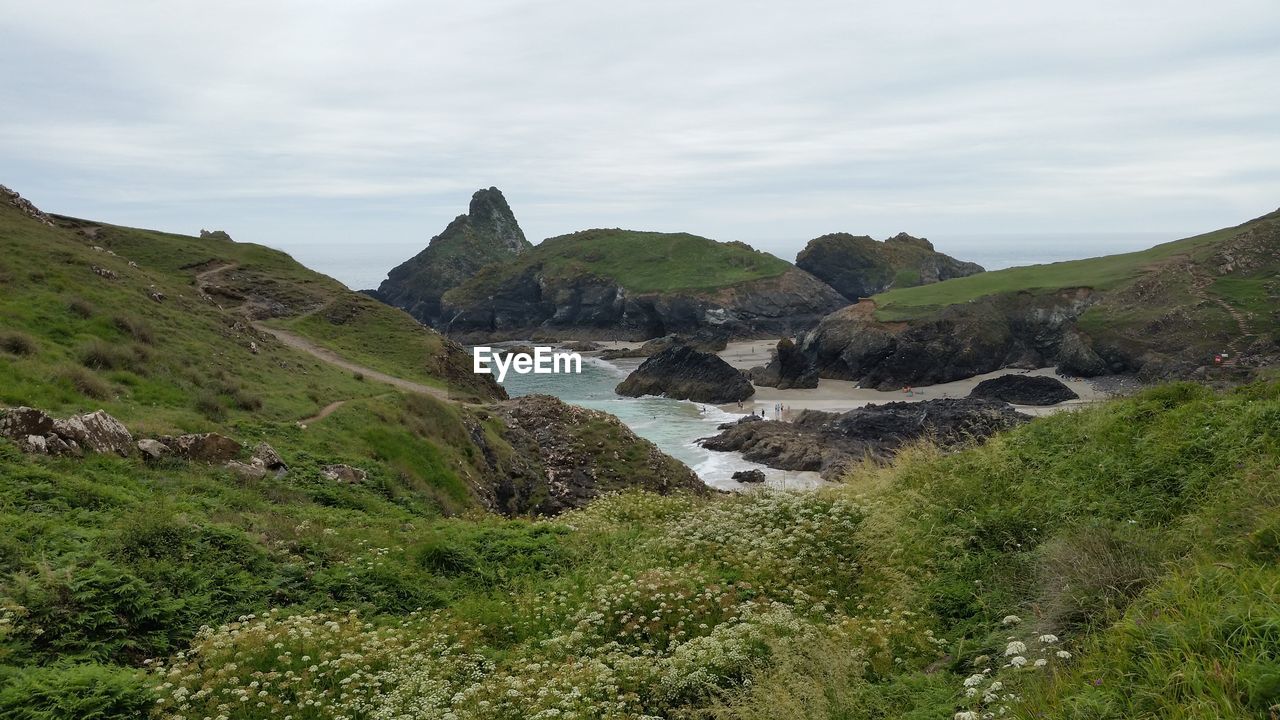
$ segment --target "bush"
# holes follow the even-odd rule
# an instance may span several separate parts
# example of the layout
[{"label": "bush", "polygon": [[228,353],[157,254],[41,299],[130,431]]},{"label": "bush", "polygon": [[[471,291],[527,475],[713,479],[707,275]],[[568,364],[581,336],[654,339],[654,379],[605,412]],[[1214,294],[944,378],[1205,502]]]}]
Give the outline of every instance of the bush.
[{"label": "bush", "polygon": [[139,342],[147,344],[153,344],[154,340],[154,334],[150,326],[145,321],[135,317],[129,316],[121,315],[113,318],[113,323],[120,331],[129,335]]},{"label": "bush", "polygon": [[1101,525],[1084,528],[1052,540],[1044,546],[1040,568],[1042,587],[1040,603],[1044,619],[1050,629],[1070,634],[1081,628],[1094,627],[1125,607],[1152,582],[1161,575],[1168,551],[1155,532],[1134,527]]},{"label": "bush", "polygon": [[261,410],[264,404],[262,398],[239,388],[232,396],[234,404],[240,409],[245,411],[254,412]]},{"label": "bush", "polygon": [[28,335],[18,332],[11,332],[0,336],[0,349],[11,354],[19,356],[27,356],[35,354],[38,348],[35,340]]},{"label": "bush", "polygon": [[85,396],[98,400],[107,399],[111,393],[110,386],[90,371],[78,366],[67,366],[57,374],[60,380],[69,384],[78,392]]},{"label": "bush", "polygon": [[73,314],[83,319],[91,318],[95,314],[95,310],[94,306],[82,298],[77,297],[70,300],[68,304],[68,310]]},{"label": "bush", "polygon": [[201,391],[195,396],[194,405],[197,411],[210,420],[222,420],[226,418],[227,411],[219,395],[211,390],[206,389]]},{"label": "bush", "polygon": [[10,678],[0,691],[0,717],[27,720],[81,720],[87,718],[141,718],[147,716],[155,701],[142,672],[94,664],[24,669]]},{"label": "bush", "polygon": [[133,369],[136,365],[138,360],[137,355],[128,348],[103,341],[98,339],[94,339],[84,346],[80,353],[81,362],[85,367],[102,370],[111,369]]}]

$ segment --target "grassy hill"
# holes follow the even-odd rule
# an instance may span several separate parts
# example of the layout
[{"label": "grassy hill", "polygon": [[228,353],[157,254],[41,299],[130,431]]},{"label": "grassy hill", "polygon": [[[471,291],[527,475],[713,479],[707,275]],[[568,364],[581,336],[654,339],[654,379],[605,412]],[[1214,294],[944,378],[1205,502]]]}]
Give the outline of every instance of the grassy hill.
[{"label": "grassy hill", "polygon": [[[977,274],[930,285],[896,289],[874,296],[877,320],[898,321],[923,317],[943,307],[972,301],[992,295],[1022,292],[1045,293],[1071,288],[1085,287],[1101,290],[1116,289],[1159,269],[1171,260],[1185,258],[1201,262],[1224,241],[1235,237],[1241,230],[1275,217],[1275,213],[1245,224],[1158,245],[1142,251],[1071,261],[1011,268]],[[1232,300],[1242,293],[1219,287],[1225,299]]]},{"label": "grassy hill", "polygon": [[487,268],[470,281],[446,294],[446,300],[455,302],[492,293],[492,288],[536,266],[549,277],[562,278],[591,274],[615,280],[627,290],[636,293],[686,291],[708,291],[748,281],[779,276],[792,267],[788,262],[738,243],[723,243],[690,234],[646,232],[612,229],[593,229],[547,239],[511,262]]}]

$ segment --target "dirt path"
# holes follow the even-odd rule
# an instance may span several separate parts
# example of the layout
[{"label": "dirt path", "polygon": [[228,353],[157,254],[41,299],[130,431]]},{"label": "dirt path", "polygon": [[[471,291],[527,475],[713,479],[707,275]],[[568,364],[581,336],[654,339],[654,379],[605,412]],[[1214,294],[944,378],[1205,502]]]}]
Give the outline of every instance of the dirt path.
[{"label": "dirt path", "polygon": [[1232,318],[1238,327],[1238,334],[1228,342],[1227,349],[1233,358],[1238,358],[1241,351],[1240,345],[1249,337],[1254,336],[1244,314],[1232,305],[1221,298],[1209,295],[1206,290],[1212,283],[1212,279],[1206,279],[1196,275],[1192,267],[1188,265],[1186,269],[1190,277],[1193,293],[1200,301],[1215,303],[1225,310]]},{"label": "dirt path", "polygon": [[299,420],[298,424],[304,426],[323,419],[327,417],[348,402],[347,400],[340,400],[331,403],[324,407],[315,415]]},{"label": "dirt path", "polygon": [[[428,395],[444,400],[452,399],[446,390],[389,375],[348,360],[329,349],[321,346],[304,337],[289,331],[271,327],[253,320],[245,313],[246,319],[256,330],[274,337],[284,345],[311,355],[324,362],[388,385],[410,392]],[[211,277],[238,267],[236,263],[223,263],[195,274],[195,281],[199,291],[208,296],[206,288]],[[316,416],[300,421],[305,423],[324,418],[347,401],[338,401],[327,406]],[[243,305],[239,310],[244,311]]]}]

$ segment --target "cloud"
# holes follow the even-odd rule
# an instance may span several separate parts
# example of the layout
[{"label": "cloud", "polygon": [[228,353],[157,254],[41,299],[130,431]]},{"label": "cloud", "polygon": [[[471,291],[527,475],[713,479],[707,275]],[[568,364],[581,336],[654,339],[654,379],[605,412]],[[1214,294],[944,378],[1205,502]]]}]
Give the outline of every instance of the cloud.
[{"label": "cloud", "polygon": [[283,247],[307,261],[314,248],[364,239],[406,257],[463,208],[472,189],[497,184],[507,193],[530,237],[541,238],[593,225],[678,230],[747,240],[788,256],[808,238],[836,229],[885,235],[900,230],[932,235],[1050,231],[1197,231],[1239,221],[1280,205],[1280,96],[1269,91],[1280,63],[1280,6],[1270,0],[1041,4],[1005,2],[798,3],[398,2],[95,3],[54,1],[32,4],[1,1],[0,56],[9,78],[0,89],[0,152],[7,182],[51,210],[179,230],[220,224],[240,238]]}]

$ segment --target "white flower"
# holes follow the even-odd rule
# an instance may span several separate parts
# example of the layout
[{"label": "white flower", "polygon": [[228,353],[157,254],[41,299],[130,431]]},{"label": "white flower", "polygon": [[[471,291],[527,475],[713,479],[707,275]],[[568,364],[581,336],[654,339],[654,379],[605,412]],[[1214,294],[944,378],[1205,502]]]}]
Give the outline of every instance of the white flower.
[{"label": "white flower", "polygon": [[1065,650],[1058,650],[1055,654],[1058,658],[1066,660],[1072,657],[1071,653]]},{"label": "white flower", "polygon": [[1010,625],[1017,624],[1021,622],[1021,618],[1015,615],[1006,615],[1002,620],[1002,624],[1007,626]]},{"label": "white flower", "polygon": [[955,713],[954,720],[979,720],[979,714],[973,711],[963,711]]},{"label": "white flower", "polygon": [[966,689],[964,693],[965,697],[971,698],[977,695],[979,691],[976,687],[971,687]]},{"label": "white flower", "polygon": [[996,681],[992,683],[989,689],[989,692],[997,692],[1003,689],[1003,685],[1001,681]]},{"label": "white flower", "polygon": [[1045,659],[1041,658],[1034,661],[1034,666],[1038,668],[1046,666],[1049,662]]},{"label": "white flower", "polygon": [[1006,657],[1016,655],[1020,655],[1026,651],[1026,646],[1023,642],[1014,640],[1008,643],[1004,654]]},{"label": "white flower", "polygon": [[974,674],[965,679],[963,683],[964,687],[974,687],[980,684],[985,680],[985,676],[982,674]]},{"label": "white flower", "polygon": [[1043,634],[1038,637],[1039,642],[1043,643],[1048,644],[1056,643],[1058,640],[1058,636],[1051,634]]},{"label": "white flower", "polygon": [[1019,655],[1014,657],[1010,660],[1010,664],[1014,667],[1022,667],[1026,665],[1027,661],[1025,657]]}]

